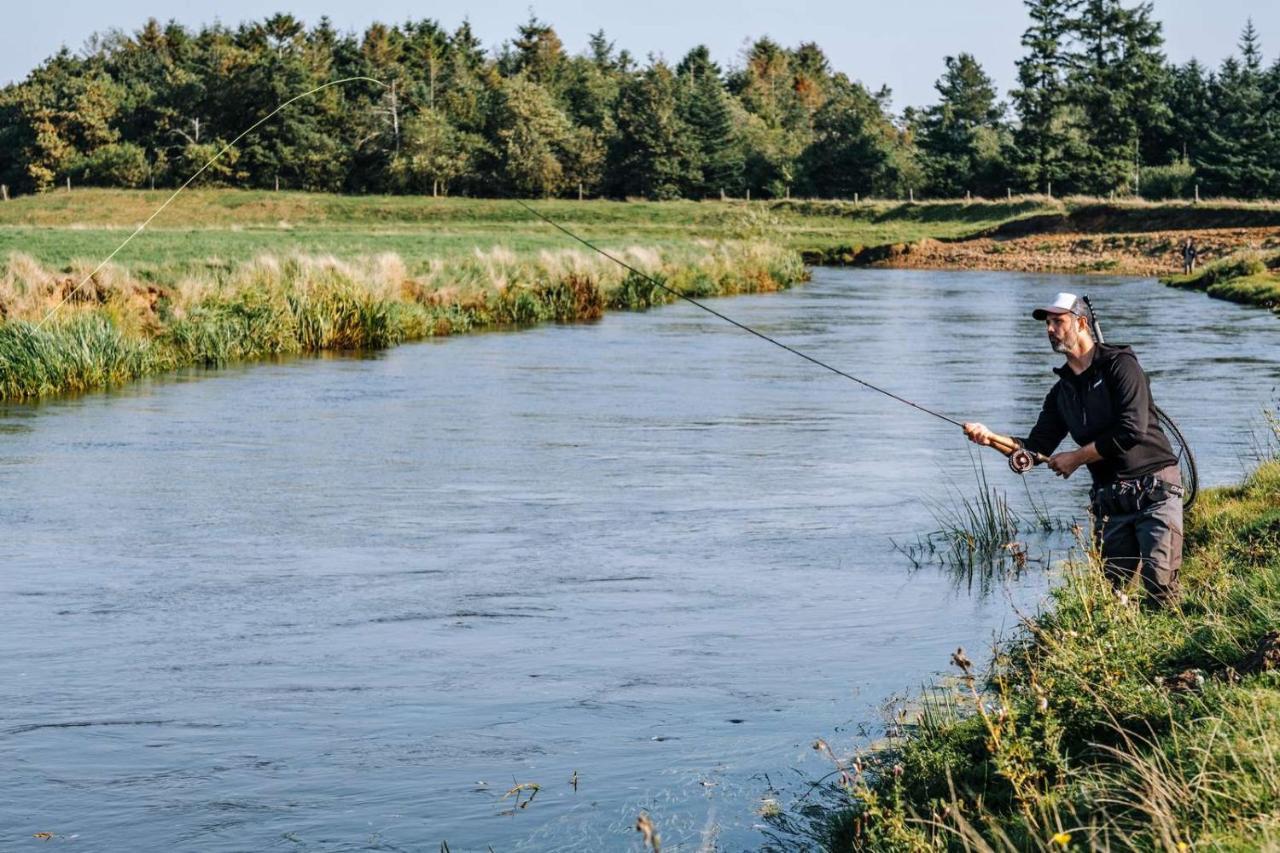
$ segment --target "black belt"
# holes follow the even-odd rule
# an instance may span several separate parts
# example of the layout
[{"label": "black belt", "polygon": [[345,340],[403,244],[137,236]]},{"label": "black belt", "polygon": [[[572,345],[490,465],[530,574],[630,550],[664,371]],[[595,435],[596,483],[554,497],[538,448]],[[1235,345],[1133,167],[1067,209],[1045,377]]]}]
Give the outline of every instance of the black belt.
[{"label": "black belt", "polygon": [[1181,498],[1185,491],[1181,483],[1180,469],[1175,465],[1139,478],[1117,480],[1105,485],[1092,487],[1090,491],[1091,501],[1096,504],[1116,504],[1131,501],[1136,505],[1139,499],[1161,489],[1169,496]]}]

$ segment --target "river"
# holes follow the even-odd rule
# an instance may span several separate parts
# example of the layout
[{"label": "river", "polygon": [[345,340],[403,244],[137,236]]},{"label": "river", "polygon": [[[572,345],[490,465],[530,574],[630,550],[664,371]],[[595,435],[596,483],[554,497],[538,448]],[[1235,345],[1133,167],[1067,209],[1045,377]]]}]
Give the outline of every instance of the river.
[{"label": "river", "polygon": [[[1020,508],[1026,493],[994,452],[973,456],[956,428],[835,377],[683,304],[598,321],[405,345],[369,358],[303,359],[172,376],[76,398],[0,407],[0,602],[0,847],[18,847],[44,831],[83,850],[440,850],[639,850],[636,814],[650,812],[668,850],[759,848],[770,798],[785,808],[831,765],[809,747],[818,736],[845,752],[881,733],[881,705],[943,671],[957,645],[982,660],[993,638],[1040,604],[1053,574],[1038,568],[982,593],[935,566],[917,570],[892,546],[937,527],[933,513],[956,493],[974,494],[974,459]],[[1057,363],[1029,309],[1064,289],[1091,294],[1110,340],[1133,343],[1151,374],[1157,399],[1179,422],[1198,455],[1203,483],[1236,482],[1247,466],[1262,407],[1277,400],[1276,317],[1137,279],[959,272],[816,269],[812,283],[788,292],[715,301],[717,309],[926,406],[1018,434],[1030,425]],[[1059,519],[1079,515],[1085,484],[1032,471],[1027,484]],[[1065,548],[1063,535],[1037,547]]]}]

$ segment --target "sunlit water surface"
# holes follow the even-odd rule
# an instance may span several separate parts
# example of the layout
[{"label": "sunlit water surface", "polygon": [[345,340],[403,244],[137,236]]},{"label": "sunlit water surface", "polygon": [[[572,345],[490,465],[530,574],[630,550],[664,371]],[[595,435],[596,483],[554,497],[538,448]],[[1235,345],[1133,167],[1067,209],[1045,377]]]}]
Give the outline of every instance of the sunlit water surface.
[{"label": "sunlit water surface", "polygon": [[[955,490],[974,493],[973,461],[957,429],[821,371],[684,304],[598,322],[403,346],[369,359],[301,360],[173,377],[82,398],[0,408],[0,769],[0,845],[17,847],[45,831],[84,850],[440,850],[637,850],[636,815],[647,809],[670,850],[758,848],[773,836],[760,814],[766,797],[788,809],[830,765],[809,747],[816,736],[845,752],[882,732],[881,705],[942,671],[956,646],[981,651],[1041,601],[1052,576],[1038,570],[980,595],[938,568],[915,570],[893,546],[937,527],[932,511]],[[1135,343],[1163,405],[1180,420],[1210,484],[1239,479],[1262,407],[1277,397],[1276,318],[1142,280],[975,273],[816,270],[813,283],[788,293],[716,301],[718,309],[923,404],[1016,433],[1030,425],[1057,363],[1027,311],[1059,290],[1087,290],[1101,307],[1110,339]],[[1078,513],[1084,485],[1033,472],[1027,482],[1061,519]],[[996,454],[986,456],[988,475],[1022,508],[1027,496]],[[525,809],[503,795],[518,782],[542,786]]]}]

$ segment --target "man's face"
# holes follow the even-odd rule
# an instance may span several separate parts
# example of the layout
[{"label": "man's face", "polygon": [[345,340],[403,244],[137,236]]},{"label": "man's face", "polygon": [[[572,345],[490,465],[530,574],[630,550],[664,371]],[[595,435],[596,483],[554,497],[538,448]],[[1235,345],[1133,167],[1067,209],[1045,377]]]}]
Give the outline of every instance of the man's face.
[{"label": "man's face", "polygon": [[1048,314],[1045,320],[1048,338],[1054,351],[1063,354],[1074,351],[1077,347],[1083,332],[1084,319],[1069,313]]}]

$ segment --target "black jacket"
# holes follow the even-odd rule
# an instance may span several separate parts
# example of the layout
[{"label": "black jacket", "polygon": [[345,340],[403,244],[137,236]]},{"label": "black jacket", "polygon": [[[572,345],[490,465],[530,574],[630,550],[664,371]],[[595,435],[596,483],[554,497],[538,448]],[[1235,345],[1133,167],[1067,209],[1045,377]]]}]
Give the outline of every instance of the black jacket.
[{"label": "black jacket", "polygon": [[1029,437],[1023,440],[1027,448],[1049,456],[1068,433],[1081,448],[1093,441],[1103,460],[1088,465],[1096,486],[1106,485],[1118,479],[1136,479],[1178,463],[1169,441],[1159,425],[1148,378],[1129,347],[1099,344],[1091,365],[1077,377],[1067,364],[1054,369],[1059,379],[1047,395],[1037,422]]}]

